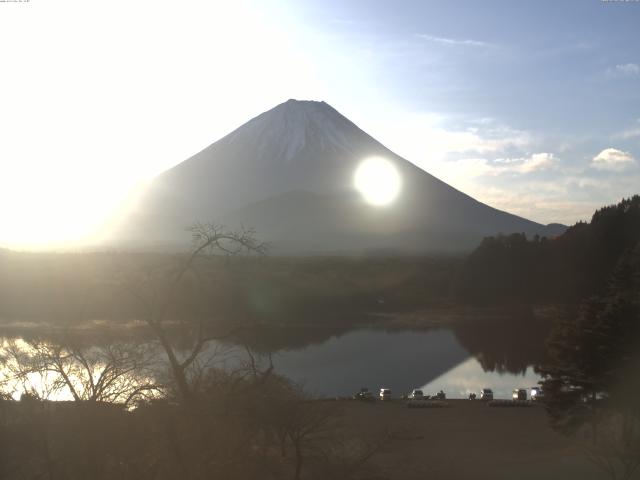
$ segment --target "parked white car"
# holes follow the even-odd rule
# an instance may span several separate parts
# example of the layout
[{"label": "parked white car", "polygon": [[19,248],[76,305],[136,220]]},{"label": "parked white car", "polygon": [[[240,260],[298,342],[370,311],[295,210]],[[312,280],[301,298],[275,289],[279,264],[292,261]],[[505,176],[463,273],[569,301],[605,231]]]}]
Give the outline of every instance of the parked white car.
[{"label": "parked white car", "polygon": [[544,399],[544,393],[541,387],[539,386],[535,386],[537,387],[531,387],[530,392],[530,399],[533,401],[539,401]]},{"label": "parked white car", "polygon": [[386,388],[381,388],[380,391],[379,396],[380,400],[390,400],[392,397],[392,393],[390,389]]},{"label": "parked white car", "polygon": [[422,390],[420,389],[415,389],[409,394],[408,398],[411,400],[422,400],[424,399],[424,395]]}]

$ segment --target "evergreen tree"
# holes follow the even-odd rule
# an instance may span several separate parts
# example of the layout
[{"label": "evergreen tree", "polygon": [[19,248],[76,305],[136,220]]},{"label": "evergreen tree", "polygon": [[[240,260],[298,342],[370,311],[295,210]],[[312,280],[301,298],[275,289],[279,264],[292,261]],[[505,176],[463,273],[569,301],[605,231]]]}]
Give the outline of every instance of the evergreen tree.
[{"label": "evergreen tree", "polygon": [[629,478],[640,464],[640,403],[637,399],[640,394],[640,248],[639,241],[634,249],[626,251],[617,263],[604,295],[583,301],[576,312],[566,312],[558,321],[548,340],[549,363],[538,370],[544,378],[542,384],[553,426],[566,434],[571,434],[588,428],[591,441],[590,458],[605,469],[613,478]]},{"label": "evergreen tree", "polygon": [[454,288],[457,297],[463,301],[475,303],[537,303],[548,302],[579,303],[582,299],[596,295],[603,296],[606,289],[607,282],[622,255],[640,242],[640,196],[636,195],[617,204],[600,209],[595,212],[590,223],[580,222],[569,228],[563,235],[551,239],[535,237],[529,241],[524,234],[501,235],[485,238],[479,246],[468,258],[462,267]]}]

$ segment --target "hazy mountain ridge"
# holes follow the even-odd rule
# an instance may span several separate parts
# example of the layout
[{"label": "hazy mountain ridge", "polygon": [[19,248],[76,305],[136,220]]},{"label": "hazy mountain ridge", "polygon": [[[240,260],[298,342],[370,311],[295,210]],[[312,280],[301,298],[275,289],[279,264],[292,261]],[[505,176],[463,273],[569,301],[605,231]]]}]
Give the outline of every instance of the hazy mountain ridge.
[{"label": "hazy mountain ridge", "polygon": [[[221,222],[233,228],[242,224],[256,229],[261,239],[271,242],[275,254],[368,251],[382,249],[402,252],[453,251],[471,249],[486,235],[515,232],[544,235],[560,234],[563,227],[545,226],[489,207],[458,191],[390,151],[324,102],[290,100],[258,116],[182,163],[158,176],[143,195],[136,211],[127,218],[116,241],[120,243],[177,244],[189,241],[184,229],[196,220]],[[394,203],[385,207],[373,207],[365,203],[353,186],[353,175],[361,160],[373,155],[382,156],[394,164],[402,178],[402,191]]]}]

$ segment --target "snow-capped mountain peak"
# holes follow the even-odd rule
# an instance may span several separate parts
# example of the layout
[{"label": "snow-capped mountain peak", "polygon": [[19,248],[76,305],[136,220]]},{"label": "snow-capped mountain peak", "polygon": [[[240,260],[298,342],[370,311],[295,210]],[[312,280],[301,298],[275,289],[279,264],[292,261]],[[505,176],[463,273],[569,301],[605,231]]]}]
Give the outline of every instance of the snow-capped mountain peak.
[{"label": "snow-capped mountain peak", "polygon": [[325,151],[350,150],[349,135],[354,133],[354,125],[324,101],[303,101],[291,99],[260,115],[230,134],[227,139],[230,143],[238,143],[255,142],[253,146],[260,154],[258,158],[288,164],[307,146]]},{"label": "snow-capped mountain peak", "polygon": [[[325,102],[289,100],[253,119],[192,157],[157,177],[142,196],[137,211],[124,221],[118,240],[138,244],[152,237],[154,243],[174,244],[188,240],[183,230],[195,221],[221,222],[232,228],[242,225],[255,227],[262,239],[273,243],[275,252],[333,252],[375,249],[410,251],[458,250],[475,246],[484,236],[511,232],[546,233],[543,226],[485,205],[458,191],[390,151]],[[355,172],[370,156],[383,157],[397,172],[402,188],[392,203],[382,208],[369,205],[354,187]]]}]

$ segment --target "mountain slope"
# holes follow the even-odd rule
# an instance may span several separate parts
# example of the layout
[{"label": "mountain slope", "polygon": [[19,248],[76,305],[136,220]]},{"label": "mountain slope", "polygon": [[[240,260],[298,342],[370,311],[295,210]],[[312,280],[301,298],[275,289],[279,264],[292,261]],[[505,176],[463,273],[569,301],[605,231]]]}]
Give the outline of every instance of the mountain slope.
[{"label": "mountain slope", "polygon": [[[470,249],[486,234],[518,232],[546,234],[544,226],[487,206],[458,191],[390,151],[324,102],[290,100],[255,118],[184,162],[158,176],[144,194],[135,212],[127,217],[117,239],[120,244],[179,244],[189,239],[183,229],[196,220],[221,222],[233,228],[241,224],[255,227],[261,238],[271,242],[275,253],[347,252],[380,249],[411,252]],[[365,203],[353,186],[354,172],[362,160],[373,155],[383,157],[394,165],[402,178],[402,189],[398,198],[389,206],[373,207]]]}]

